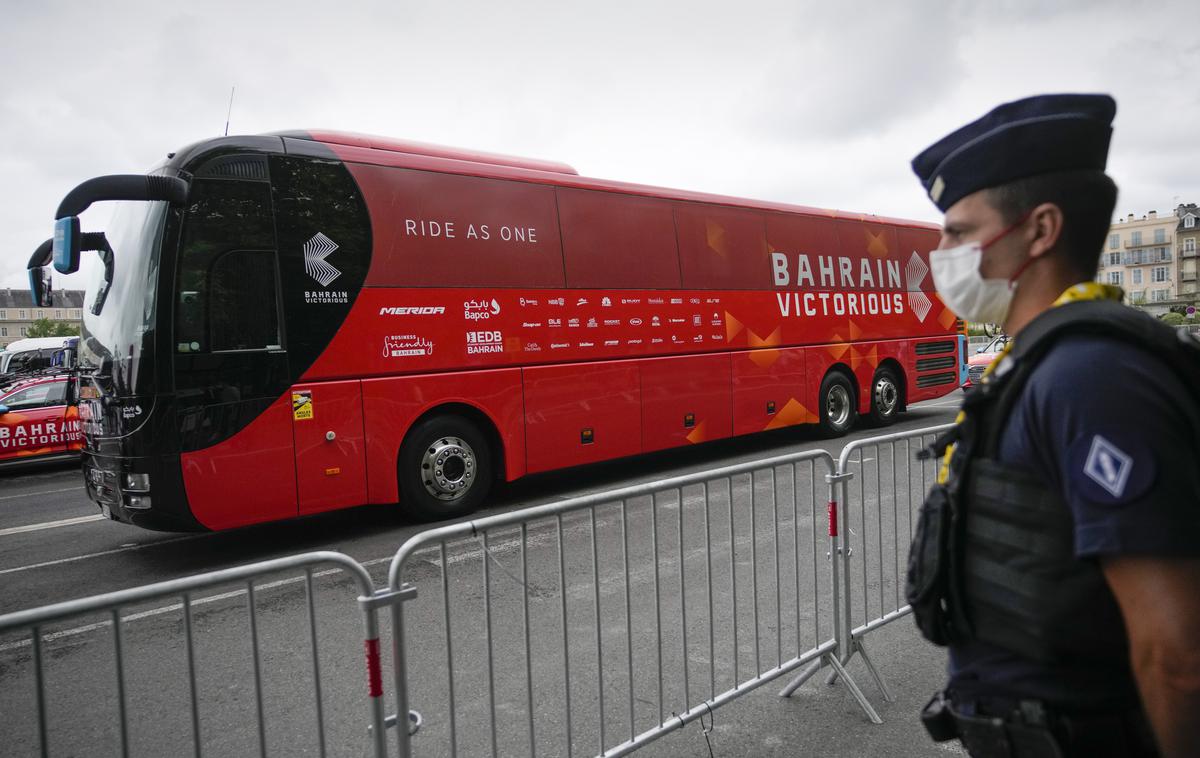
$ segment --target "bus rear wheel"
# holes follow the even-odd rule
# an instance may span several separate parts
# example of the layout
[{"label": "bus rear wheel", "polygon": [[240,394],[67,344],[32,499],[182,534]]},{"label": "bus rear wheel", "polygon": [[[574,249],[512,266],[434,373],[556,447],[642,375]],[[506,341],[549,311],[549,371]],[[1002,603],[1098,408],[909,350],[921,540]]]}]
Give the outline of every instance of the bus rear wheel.
[{"label": "bus rear wheel", "polygon": [[855,393],[850,381],[845,374],[835,370],[829,373],[822,382],[819,395],[820,405],[820,426],[826,437],[839,437],[847,433],[853,427],[858,414],[855,402]]},{"label": "bus rear wheel", "polygon": [[872,384],[870,414],[872,422],[879,426],[885,426],[891,424],[896,418],[901,408],[901,391],[899,382],[893,370],[885,367],[879,369],[875,375]]},{"label": "bus rear wheel", "polygon": [[431,417],[420,422],[411,429],[401,447],[398,464],[398,482],[402,508],[415,516],[430,520],[440,520],[461,516],[476,510],[487,496],[493,478],[491,450],[483,433],[470,421],[459,416],[443,415]]}]

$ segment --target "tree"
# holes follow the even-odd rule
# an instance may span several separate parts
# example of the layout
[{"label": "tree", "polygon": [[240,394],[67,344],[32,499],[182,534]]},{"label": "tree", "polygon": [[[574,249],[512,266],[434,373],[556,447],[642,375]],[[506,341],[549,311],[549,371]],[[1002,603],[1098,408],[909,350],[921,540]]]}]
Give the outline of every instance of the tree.
[{"label": "tree", "polygon": [[78,325],[68,322],[44,318],[35,320],[27,330],[26,337],[59,337],[78,336],[80,332]]},{"label": "tree", "polygon": [[1175,312],[1168,312],[1159,318],[1166,324],[1172,326],[1179,326],[1185,324],[1187,319],[1185,315]]}]

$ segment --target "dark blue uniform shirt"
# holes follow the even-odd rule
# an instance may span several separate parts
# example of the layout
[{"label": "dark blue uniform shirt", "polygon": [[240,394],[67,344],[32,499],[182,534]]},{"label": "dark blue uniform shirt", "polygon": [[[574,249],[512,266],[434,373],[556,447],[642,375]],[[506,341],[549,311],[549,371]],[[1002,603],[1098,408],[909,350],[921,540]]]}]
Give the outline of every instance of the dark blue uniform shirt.
[{"label": "dark blue uniform shirt", "polygon": [[[1070,336],[1053,347],[1031,375],[1002,436],[998,456],[1003,463],[1027,468],[1059,493],[1073,515],[1075,554],[1083,561],[1124,554],[1175,556],[1200,556],[1200,450],[1197,443],[1200,387],[1188,387],[1165,363],[1131,343],[1088,336]],[[987,643],[975,642],[950,647],[950,689],[980,695],[1016,698],[1036,698],[1067,707],[1085,708],[1132,702],[1137,695],[1128,661],[1116,661],[1103,669],[1043,665]]]}]

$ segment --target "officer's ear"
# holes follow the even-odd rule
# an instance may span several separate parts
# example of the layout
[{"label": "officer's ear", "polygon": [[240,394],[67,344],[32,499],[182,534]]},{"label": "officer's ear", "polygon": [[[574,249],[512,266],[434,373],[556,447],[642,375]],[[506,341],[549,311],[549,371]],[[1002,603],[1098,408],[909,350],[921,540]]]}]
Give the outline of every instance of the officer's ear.
[{"label": "officer's ear", "polygon": [[1036,258],[1041,257],[1054,249],[1062,238],[1064,218],[1062,209],[1054,203],[1042,203],[1034,208],[1030,213],[1026,226],[1025,234],[1030,244],[1030,258]]}]

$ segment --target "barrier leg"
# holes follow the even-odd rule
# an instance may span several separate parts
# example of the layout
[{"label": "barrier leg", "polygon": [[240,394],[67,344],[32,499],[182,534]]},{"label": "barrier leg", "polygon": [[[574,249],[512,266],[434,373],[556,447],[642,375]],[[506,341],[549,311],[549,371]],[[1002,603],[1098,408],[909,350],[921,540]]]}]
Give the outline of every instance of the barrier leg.
[{"label": "barrier leg", "polygon": [[876,668],[868,655],[864,640],[857,638],[854,642],[853,649],[857,651],[861,656],[868,671],[887,702],[896,702],[880,676]]},{"label": "barrier leg", "polygon": [[813,662],[787,684],[779,693],[779,697],[789,697],[809,679],[819,671],[821,667],[825,664],[823,658]]},{"label": "barrier leg", "polygon": [[840,677],[865,713],[871,722],[878,725],[884,723],[876,711],[839,661],[835,655],[827,654],[828,663]]}]

